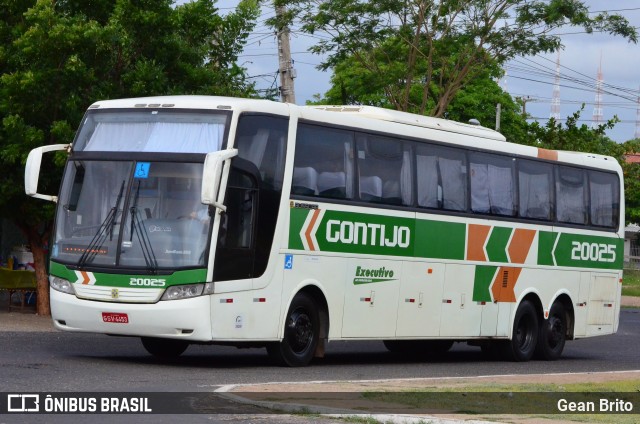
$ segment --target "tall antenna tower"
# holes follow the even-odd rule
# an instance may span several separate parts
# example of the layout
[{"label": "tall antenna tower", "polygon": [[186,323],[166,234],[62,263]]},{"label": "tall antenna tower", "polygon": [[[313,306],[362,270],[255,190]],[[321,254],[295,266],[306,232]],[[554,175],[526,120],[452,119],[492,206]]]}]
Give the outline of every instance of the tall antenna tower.
[{"label": "tall antenna tower", "polygon": [[598,70],[596,86],[595,105],[593,113],[593,119],[592,128],[596,128],[603,123],[602,95],[603,76],[602,71],[602,54],[601,54],[599,67]]},{"label": "tall antenna tower", "polygon": [[637,100],[637,108],[636,127],[634,137],[636,139],[640,139],[640,91],[639,89],[639,94]]},{"label": "tall antenna tower", "polygon": [[550,118],[554,118],[557,123],[560,119],[560,52],[558,49],[556,64],[556,69],[552,100]]}]

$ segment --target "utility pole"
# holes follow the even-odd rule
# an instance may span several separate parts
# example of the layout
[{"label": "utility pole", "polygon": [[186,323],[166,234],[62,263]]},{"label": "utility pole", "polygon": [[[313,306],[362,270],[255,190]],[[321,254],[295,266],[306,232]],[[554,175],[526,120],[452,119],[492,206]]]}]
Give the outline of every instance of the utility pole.
[{"label": "utility pole", "polygon": [[501,117],[501,103],[497,103],[496,110],[496,118],[495,129],[496,131],[500,131]]},{"label": "utility pole", "polygon": [[558,50],[556,65],[555,79],[554,84],[552,101],[550,117],[554,119],[558,123],[560,120],[560,51]]},{"label": "utility pole", "polygon": [[603,84],[602,61],[602,53],[601,53],[599,66],[597,75],[596,90],[595,101],[595,105],[593,113],[592,124],[592,128],[597,128],[604,122],[603,117],[602,98],[603,90],[602,88]]},{"label": "utility pole", "polygon": [[532,97],[528,95],[526,96],[519,97],[521,96],[519,96],[515,98],[517,102],[521,104],[522,106],[522,114],[523,118],[527,119],[526,104],[529,102],[535,102],[539,100],[537,99]]},{"label": "utility pole", "polygon": [[[295,103],[294,79],[296,74],[291,57],[290,40],[290,30],[287,24],[279,28],[277,35],[278,43],[279,69],[280,77],[280,92],[282,102],[289,103]],[[284,17],[286,10],[284,6],[276,6],[276,15],[278,20]]]}]

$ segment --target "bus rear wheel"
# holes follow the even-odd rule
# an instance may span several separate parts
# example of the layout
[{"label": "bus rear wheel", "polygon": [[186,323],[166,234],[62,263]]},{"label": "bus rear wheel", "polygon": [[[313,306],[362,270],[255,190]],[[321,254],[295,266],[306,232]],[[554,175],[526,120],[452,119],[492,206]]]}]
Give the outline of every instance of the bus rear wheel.
[{"label": "bus rear wheel", "polygon": [[147,352],[156,357],[163,359],[174,359],[178,357],[186,350],[189,345],[189,343],[183,340],[167,339],[146,337],[142,337],[141,340],[143,345]]},{"label": "bus rear wheel", "polygon": [[538,319],[535,307],[530,301],[525,300],[519,306],[516,312],[513,325],[512,339],[502,342],[502,352],[505,359],[518,362],[526,362],[532,358],[536,349],[539,331],[538,328]]},{"label": "bus rear wheel", "polygon": [[305,366],[313,359],[319,341],[320,327],[319,311],[313,299],[307,293],[297,293],[293,299],[287,314],[284,331],[284,336],[281,342],[268,344],[267,349],[270,357],[279,365],[292,367]]},{"label": "bus rear wheel", "polygon": [[551,307],[547,321],[543,320],[540,324],[538,340],[536,348],[536,357],[546,360],[557,360],[561,355],[565,346],[567,330],[567,319],[564,307],[561,303],[556,301]]}]

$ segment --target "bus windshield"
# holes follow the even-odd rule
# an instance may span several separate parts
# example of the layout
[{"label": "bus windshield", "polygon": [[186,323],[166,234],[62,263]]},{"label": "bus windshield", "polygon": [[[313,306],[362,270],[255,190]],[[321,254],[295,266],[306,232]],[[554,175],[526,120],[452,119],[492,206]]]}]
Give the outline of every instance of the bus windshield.
[{"label": "bus windshield", "polygon": [[68,163],[58,206],[58,220],[51,259],[83,268],[88,265],[104,267],[119,266],[126,268],[142,268],[150,271],[204,266],[206,248],[209,235],[210,219],[207,206],[200,203],[201,180],[203,163],[75,160]]},{"label": "bus windshield", "polygon": [[73,144],[73,151],[148,152],[177,153],[207,153],[220,150],[223,141],[228,115],[224,113],[201,112],[172,110],[148,110],[92,110],[86,115],[77,137]]}]

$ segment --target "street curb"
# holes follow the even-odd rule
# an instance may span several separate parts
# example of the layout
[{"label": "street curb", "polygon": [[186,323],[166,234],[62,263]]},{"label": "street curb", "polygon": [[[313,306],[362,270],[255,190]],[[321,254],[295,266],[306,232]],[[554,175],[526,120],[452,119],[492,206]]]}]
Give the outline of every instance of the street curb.
[{"label": "street curb", "polygon": [[482,421],[471,419],[467,420],[440,418],[435,416],[425,415],[393,414],[380,414],[364,413],[361,411],[295,403],[282,403],[271,401],[260,401],[252,400],[232,392],[232,390],[243,385],[225,385],[213,391],[226,399],[237,403],[260,407],[283,413],[294,414],[318,414],[330,418],[345,418],[356,417],[365,419],[370,418],[382,423],[405,424],[423,424],[427,423],[440,424],[496,424],[496,422]]},{"label": "street curb", "polygon": [[[496,375],[483,375],[471,377],[427,377],[357,380],[303,381],[232,384],[219,387],[213,392],[233,402],[260,407],[283,413],[298,414],[317,414],[334,418],[346,418],[351,417],[370,418],[382,423],[405,424],[431,423],[436,424],[496,424],[496,421],[483,421],[475,419],[470,414],[467,420],[464,413],[451,412],[445,414],[456,418],[429,415],[401,413],[397,414],[383,413],[370,413],[359,410],[344,408],[339,409],[321,405],[272,401],[255,400],[244,396],[242,391],[233,390],[252,388],[244,393],[259,393],[264,394],[273,393],[298,392],[293,387],[300,385],[306,387],[301,392],[316,393],[355,393],[371,390],[390,390],[391,386],[402,388],[409,390],[416,388],[416,383],[420,386],[427,384],[432,385],[439,381],[458,382],[485,380],[488,384],[497,379],[511,381],[521,379],[523,374],[500,374]],[[606,380],[610,376],[614,378],[626,375],[630,378],[635,379],[640,378],[640,369],[634,370],[594,372],[540,374],[524,375],[528,378],[539,376],[556,379],[560,377],[578,377],[576,381]],[[324,390],[308,390],[311,385],[315,385],[319,388],[324,386]],[[385,385],[385,389],[376,388],[375,382]],[[394,383],[400,383],[397,387]],[[326,390],[328,386],[331,390]]]}]

